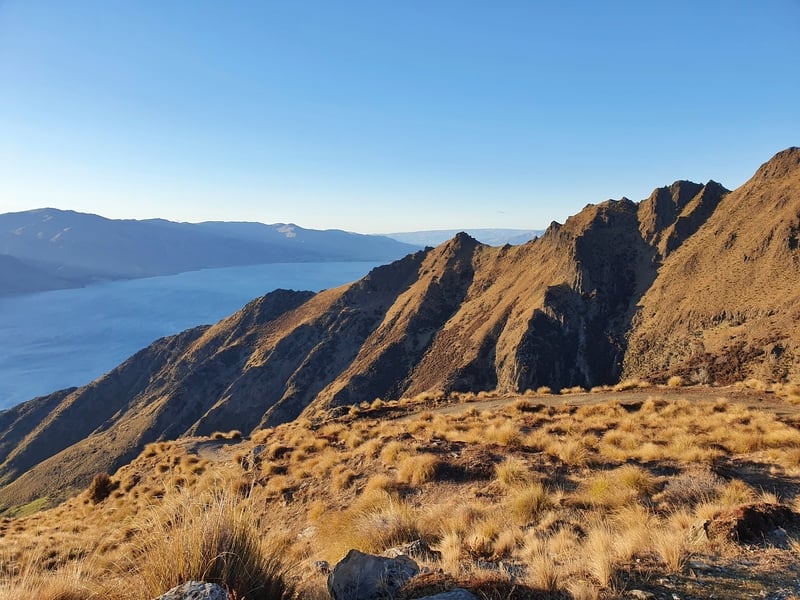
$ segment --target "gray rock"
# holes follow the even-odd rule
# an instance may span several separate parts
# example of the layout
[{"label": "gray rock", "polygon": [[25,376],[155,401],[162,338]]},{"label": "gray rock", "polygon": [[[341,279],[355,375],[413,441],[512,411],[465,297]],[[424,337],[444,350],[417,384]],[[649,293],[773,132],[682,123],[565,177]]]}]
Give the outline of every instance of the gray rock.
[{"label": "gray rock", "polygon": [[626,597],[631,598],[637,600],[652,600],[656,597],[653,593],[644,591],[642,590],[634,589],[626,592]]},{"label": "gray rock", "polygon": [[153,600],[228,600],[228,595],[224,588],[216,584],[197,581],[189,581],[170,590],[164,594]]},{"label": "gray rock", "polygon": [[478,600],[477,596],[467,590],[460,588],[455,588],[448,591],[418,599],[419,600]]},{"label": "gray rock", "polygon": [[366,554],[356,550],[350,550],[344,559],[337,563],[328,577],[328,590],[333,600],[373,600],[393,597],[408,580],[420,572],[416,562],[406,556],[390,558]]}]

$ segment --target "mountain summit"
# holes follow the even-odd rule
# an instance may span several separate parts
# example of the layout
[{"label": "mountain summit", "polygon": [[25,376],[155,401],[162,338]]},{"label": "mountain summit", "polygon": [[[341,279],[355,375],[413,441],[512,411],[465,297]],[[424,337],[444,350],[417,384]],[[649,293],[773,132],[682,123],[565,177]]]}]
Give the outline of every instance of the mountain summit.
[{"label": "mountain summit", "polygon": [[137,454],[147,442],[232,429],[247,431],[305,416],[315,420],[363,401],[412,395],[431,390],[515,392],[538,387],[590,387],[636,376],[661,381],[674,374],[691,381],[725,383],[755,375],[776,379],[800,376],[800,171],[800,150],[793,148],[775,155],[742,187],[730,193],[712,180],[705,185],[683,181],[656,190],[639,204],[624,198],[588,206],[563,224],[553,223],[541,237],[519,246],[489,247],[462,233],[438,247],[424,249],[374,271],[354,284],[317,293],[277,291],[258,299],[214,326],[198,328],[158,341],[90,385],[30,401],[0,415],[1,503],[16,504],[52,490],[83,486],[97,470],[113,470]]}]

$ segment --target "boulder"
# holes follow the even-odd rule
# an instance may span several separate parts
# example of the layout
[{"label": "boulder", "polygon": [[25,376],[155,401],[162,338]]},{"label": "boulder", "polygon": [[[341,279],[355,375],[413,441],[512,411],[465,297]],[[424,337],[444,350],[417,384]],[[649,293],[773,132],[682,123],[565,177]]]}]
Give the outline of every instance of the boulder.
[{"label": "boulder", "polygon": [[217,584],[197,581],[190,581],[173,588],[164,594],[153,600],[228,600],[229,597],[225,589]]},{"label": "boulder", "polygon": [[373,600],[393,597],[408,580],[419,573],[419,567],[415,561],[403,555],[392,558],[370,555],[353,549],[334,567],[328,578],[328,590],[333,600]]}]

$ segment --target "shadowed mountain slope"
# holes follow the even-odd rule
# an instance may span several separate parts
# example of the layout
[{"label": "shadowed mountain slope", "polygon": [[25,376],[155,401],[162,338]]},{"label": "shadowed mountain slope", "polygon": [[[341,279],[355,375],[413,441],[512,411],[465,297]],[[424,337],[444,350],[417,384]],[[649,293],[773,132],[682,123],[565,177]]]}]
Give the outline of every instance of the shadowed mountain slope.
[{"label": "shadowed mountain slope", "polygon": [[[0,505],[13,505],[50,492],[83,486],[96,471],[116,469],[150,441],[238,428],[245,432],[304,416],[317,420],[354,403],[412,395],[429,390],[514,392],[545,385],[556,388],[614,383],[623,375],[663,378],[673,373],[691,374],[704,369],[708,378],[737,373],[737,377],[768,370],[773,376],[798,375],[798,232],[800,228],[799,150],[791,149],[777,155],[740,189],[731,193],[713,181],[703,185],[680,181],[637,203],[624,199],[589,205],[562,225],[553,223],[541,237],[521,246],[488,247],[464,234],[380,268],[354,284],[316,294],[278,291],[259,299],[218,324],[161,340],[87,387],[34,401],[37,405],[19,409],[18,418],[0,418],[0,476],[7,485],[0,490]],[[38,422],[30,415],[48,413]]]}]

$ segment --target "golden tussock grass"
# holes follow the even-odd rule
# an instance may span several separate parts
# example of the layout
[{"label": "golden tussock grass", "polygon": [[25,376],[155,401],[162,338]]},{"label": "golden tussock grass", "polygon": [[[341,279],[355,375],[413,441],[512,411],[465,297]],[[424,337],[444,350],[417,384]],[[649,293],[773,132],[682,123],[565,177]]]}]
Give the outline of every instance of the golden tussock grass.
[{"label": "golden tussock grass", "polygon": [[[624,570],[635,564],[653,575],[683,572],[692,551],[685,544],[686,529],[698,518],[712,518],[727,506],[781,499],[759,487],[773,475],[787,481],[800,476],[800,431],[772,414],[713,396],[699,402],[671,399],[685,390],[664,390],[669,399],[654,396],[625,405],[615,400],[574,407],[555,397],[537,404],[529,396],[488,411],[474,405],[414,415],[415,400],[407,402],[408,418],[378,420],[373,413],[389,406],[372,402],[342,422],[287,424],[224,444],[207,442],[215,454],[189,454],[186,449],[206,442],[150,444],[136,460],[108,477],[112,491],[88,490],[64,506],[18,519],[0,520],[0,583],[4,598],[50,598],[47,586],[87,598],[102,592],[116,600],[112,588],[136,577],[134,600],[163,593],[172,583],[168,573],[239,581],[236,568],[251,573],[268,572],[263,556],[281,557],[276,571],[289,590],[293,582],[301,586],[301,597],[311,597],[324,587],[324,578],[307,567],[314,559],[339,560],[351,547],[374,554],[421,537],[443,554],[429,566],[468,581],[484,581],[485,573],[475,570],[476,561],[520,565],[519,584],[542,590],[568,591],[576,598],[611,598],[621,590]],[[742,462],[760,470],[756,486],[748,474],[719,476],[718,464]],[[236,583],[239,597],[255,597],[250,583]],[[244,533],[215,537],[214,530]],[[207,549],[199,555],[188,546]]]},{"label": "golden tussock grass", "polygon": [[428,453],[420,454],[406,457],[398,464],[397,471],[397,475],[398,481],[409,484],[413,486],[418,486],[433,479],[439,466],[439,460],[435,455]]}]

